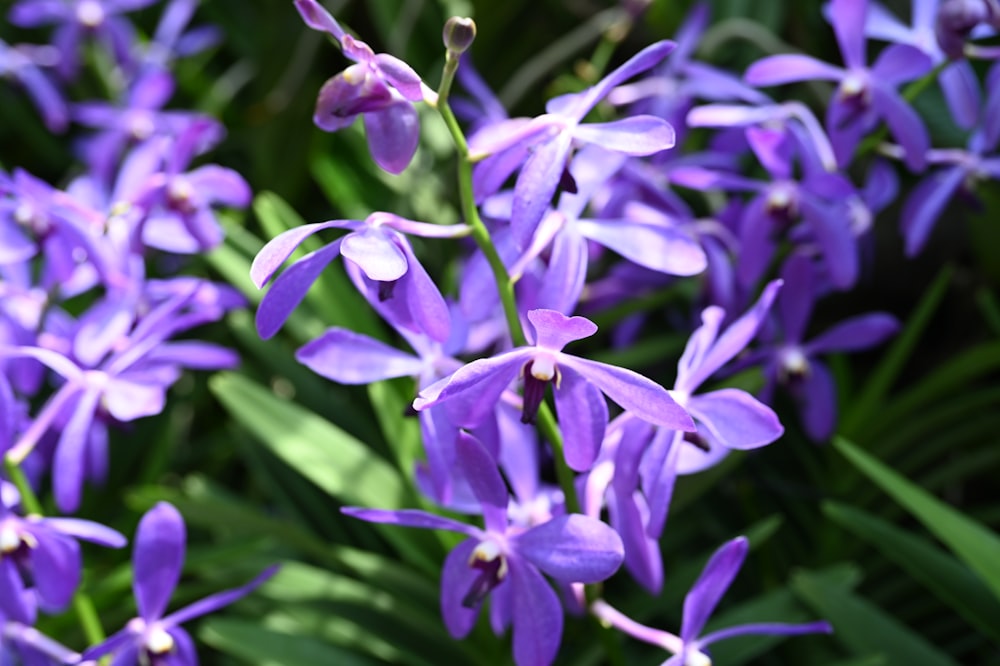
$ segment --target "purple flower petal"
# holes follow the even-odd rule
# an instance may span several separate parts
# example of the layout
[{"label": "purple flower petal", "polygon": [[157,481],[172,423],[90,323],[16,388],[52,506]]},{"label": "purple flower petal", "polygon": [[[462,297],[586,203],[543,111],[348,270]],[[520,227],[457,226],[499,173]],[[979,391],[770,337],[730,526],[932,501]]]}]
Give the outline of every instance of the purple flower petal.
[{"label": "purple flower petal", "polygon": [[399,247],[406,257],[408,269],[395,285],[396,295],[385,303],[391,303],[397,299],[404,304],[408,315],[408,322],[398,324],[419,333],[424,333],[435,341],[445,343],[451,335],[451,316],[448,306],[436,284],[415,256],[409,243],[403,239],[397,239]]},{"label": "purple flower petal", "polygon": [[53,490],[57,505],[63,512],[73,512],[78,508],[86,469],[86,449],[95,410],[101,394],[99,390],[89,389],[82,393],[67,424],[59,438],[53,463]]},{"label": "purple flower petal", "polygon": [[580,234],[614,251],[633,262],[653,270],[673,275],[688,276],[701,273],[707,266],[707,257],[700,245],[688,235],[676,229],[631,222],[627,220],[577,220],[574,225]]},{"label": "purple flower petal", "polygon": [[342,238],[340,250],[341,254],[358,265],[371,280],[390,282],[397,280],[407,271],[407,262],[404,254],[394,241],[392,233],[366,225]]},{"label": "purple flower petal", "polygon": [[161,619],[179,579],[186,551],[186,530],[184,521],[177,509],[165,502],[159,502],[144,515],[138,526],[134,542],[133,561],[134,576],[133,588],[140,617],[149,622]]},{"label": "purple flower petal", "polygon": [[866,40],[864,31],[868,6],[867,0],[832,0],[829,13],[831,23],[837,39],[844,62],[850,68],[863,68],[866,62],[865,51]]},{"label": "purple flower petal", "polygon": [[517,376],[535,352],[532,348],[521,348],[490,358],[479,359],[464,366],[450,376],[422,390],[412,406],[419,411],[443,402],[456,425],[462,427],[474,427],[482,422],[494,409],[502,393]]},{"label": "purple flower petal", "polygon": [[874,313],[855,317],[840,323],[809,342],[804,348],[810,354],[862,350],[879,344],[896,333],[899,329],[899,322],[895,317],[884,313]]},{"label": "purple flower petal", "polygon": [[881,84],[894,87],[923,75],[930,71],[933,66],[931,59],[926,54],[914,47],[906,44],[893,44],[880,53],[871,70],[871,76]]},{"label": "purple flower petal", "polygon": [[364,335],[343,329],[330,328],[320,337],[300,348],[296,353],[296,359],[321,376],[343,384],[366,384],[390,378],[420,375],[423,367],[422,360]]},{"label": "purple flower petal", "polygon": [[815,290],[814,268],[812,260],[803,254],[792,254],[786,261],[781,274],[784,285],[781,296],[778,300],[778,309],[785,340],[792,343],[801,342],[805,334],[805,330],[810,318],[813,305],[816,297]]},{"label": "purple flower petal", "polygon": [[939,72],[938,82],[943,92],[953,119],[960,128],[968,130],[974,127],[978,119],[982,103],[979,83],[974,70],[968,61],[961,60],[952,62]]},{"label": "purple flower petal", "polygon": [[837,405],[836,400],[836,385],[828,369],[819,361],[811,360],[808,373],[804,379],[802,385],[796,388],[796,394],[799,404],[804,427],[808,435],[815,441],[824,441],[832,435],[836,424]]},{"label": "purple flower petal", "polygon": [[569,367],[561,369],[560,380],[554,392],[556,410],[564,441],[564,453],[567,463],[571,469],[580,472],[590,469],[597,457],[608,420],[608,409],[604,398],[600,390]]},{"label": "purple flower petal", "polygon": [[872,102],[888,126],[891,134],[904,150],[906,164],[913,171],[917,172],[923,169],[926,162],[926,154],[930,147],[930,139],[921,118],[905,100],[894,90],[882,85],[873,85],[872,90]]},{"label": "purple flower petal", "polygon": [[421,101],[423,97],[423,93],[420,76],[405,62],[393,56],[386,54],[377,54],[374,59],[385,78],[408,100],[412,102]]},{"label": "purple flower petal", "polygon": [[906,243],[907,256],[912,257],[921,251],[934,225],[944,208],[965,181],[965,170],[958,165],[932,173],[915,186],[906,199],[902,213],[902,228]]},{"label": "purple flower petal", "polygon": [[213,203],[220,203],[228,206],[242,208],[248,206],[252,198],[252,193],[249,186],[243,177],[236,171],[216,165],[212,164],[199,167],[186,174],[186,179],[199,195]]},{"label": "purple flower petal", "polygon": [[752,449],[771,443],[781,436],[784,430],[778,418],[772,409],[744,391],[736,389],[724,389],[691,397],[687,404],[690,413],[723,445],[732,449]]},{"label": "purple flower petal", "polygon": [[[463,601],[480,573],[468,564],[478,543],[478,539],[469,539],[462,542],[449,553],[442,567],[440,600],[442,617],[446,628],[452,637],[458,639],[465,637],[472,630],[479,612],[479,606],[469,608],[464,605]],[[501,587],[510,584],[505,581],[500,583]],[[494,595],[500,589],[496,588]]]},{"label": "purple flower petal", "polygon": [[799,635],[811,633],[833,633],[832,625],[823,621],[803,624],[769,623],[754,623],[732,627],[707,634],[698,641],[699,645],[706,646],[718,641],[745,635]]},{"label": "purple flower petal", "polygon": [[744,537],[738,537],[720,547],[711,557],[699,577],[685,597],[681,635],[682,640],[686,643],[694,642],[724,594],[731,585],[745,558],[748,550],[748,540]]},{"label": "purple flower petal", "polygon": [[127,539],[120,533],[113,529],[92,521],[72,518],[45,518],[42,522],[44,526],[61,533],[108,547],[115,548],[123,548],[127,543]]},{"label": "purple flower petal", "polygon": [[251,581],[241,587],[213,594],[187,606],[163,618],[163,624],[168,627],[182,624],[190,620],[212,612],[237,601],[251,592],[272,577],[280,568],[276,565],[267,568]]},{"label": "purple flower petal", "polygon": [[579,316],[569,317],[553,310],[537,309],[528,312],[527,317],[535,330],[535,343],[539,348],[555,351],[559,351],[570,342],[590,337],[597,332],[597,326],[589,320]]},{"label": "purple flower petal", "polygon": [[666,389],[649,379],[630,370],[560,353],[558,360],[559,364],[573,369],[600,388],[612,401],[641,418],[653,424],[676,430],[694,431],[694,424],[687,412],[675,402]]},{"label": "purple flower petal", "polygon": [[444,530],[462,533],[477,538],[482,538],[483,532],[477,528],[455,520],[438,516],[419,510],[392,510],[370,509],[355,507],[344,507],[340,510],[343,514],[369,522],[427,529]]},{"label": "purple flower petal", "polygon": [[556,136],[536,147],[522,168],[516,182],[511,221],[515,239],[519,247],[525,247],[529,244],[537,226],[550,204],[566,166],[567,157],[572,143],[572,133],[561,130]]},{"label": "purple flower petal", "polygon": [[518,553],[542,571],[560,582],[567,583],[573,582],[594,583],[607,579],[617,571],[624,559],[624,547],[618,533],[601,521],[581,514],[571,514],[554,518],[513,538],[511,542]]},{"label": "purple flower petal", "polygon": [[845,74],[843,70],[809,56],[793,54],[783,54],[764,58],[754,63],[749,67],[744,75],[744,80],[754,86],[772,86],[801,81],[818,80],[840,80]]},{"label": "purple flower petal", "polygon": [[303,299],[307,291],[330,262],[339,255],[340,238],[332,243],[302,258],[283,272],[263,297],[256,314],[256,324],[259,335],[264,339],[272,337],[280,328],[291,313]]},{"label": "purple flower petal", "polygon": [[572,129],[573,137],[579,141],[595,144],[609,150],[635,156],[651,155],[674,147],[676,140],[674,128],[662,118],[642,115],[605,123],[590,123],[578,125]]},{"label": "purple flower petal", "polygon": [[307,26],[313,29],[329,33],[339,41],[345,34],[343,30],[327,10],[314,0],[295,0],[295,7],[299,12]]},{"label": "purple flower petal", "polygon": [[415,154],[419,141],[420,130],[418,114],[412,103],[406,100],[399,100],[380,110],[365,112],[363,117],[370,153],[376,164],[391,174],[398,174],[405,170]]},{"label": "purple flower petal", "polygon": [[328,222],[309,224],[287,230],[269,241],[256,255],[251,266],[250,277],[256,287],[261,288],[307,237],[319,231],[329,228],[357,228],[362,224],[353,220],[333,220]]},{"label": "purple flower petal", "polygon": [[507,507],[510,499],[508,490],[497,468],[497,462],[479,441],[463,431],[459,431],[455,447],[458,463],[472,490],[482,507],[486,530],[503,533],[507,527]]},{"label": "purple flower petal", "polygon": [[116,419],[126,422],[143,417],[161,413],[165,405],[165,387],[157,384],[149,384],[136,381],[130,381],[119,377],[109,379],[102,396],[102,404]]},{"label": "purple flower petal", "polygon": [[545,580],[532,566],[512,556],[508,560],[513,612],[513,650],[516,666],[548,665],[554,661],[561,641],[563,613],[558,597]]},{"label": "purple flower petal", "polygon": [[62,611],[70,602],[80,581],[81,569],[81,557],[79,544],[71,538],[50,532],[36,531],[38,545],[30,550],[30,559],[34,574],[34,584],[42,606],[48,612]]}]

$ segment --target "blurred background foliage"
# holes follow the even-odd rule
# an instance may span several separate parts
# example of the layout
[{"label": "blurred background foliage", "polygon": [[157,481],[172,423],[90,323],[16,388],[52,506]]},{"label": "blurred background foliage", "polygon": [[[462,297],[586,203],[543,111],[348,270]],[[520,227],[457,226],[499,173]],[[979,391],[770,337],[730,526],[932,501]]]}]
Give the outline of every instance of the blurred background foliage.
[{"label": "blurred background foliage", "polygon": [[[1000,664],[1000,540],[1000,476],[1000,311],[997,261],[1000,197],[993,191],[978,214],[955,207],[917,260],[904,259],[895,206],[879,217],[862,287],[823,302],[813,325],[819,331],[848,315],[879,309],[895,313],[906,325],[896,341],[872,353],[832,360],[840,391],[843,441],[817,446],[801,435],[791,405],[778,404],[788,434],[771,447],[736,457],[709,474],[682,479],[664,542],[666,585],[662,596],[652,599],[620,575],[606,586],[609,600],[650,625],[677,629],[681,599],[711,550],[737,534],[749,534],[754,550],[715,622],[720,626],[748,619],[794,621],[823,617],[834,623],[836,635],[780,642],[771,636],[732,640],[713,651],[717,666]],[[190,523],[192,551],[176,604],[246,580],[268,562],[286,562],[278,577],[223,616],[205,619],[199,627],[204,664],[510,664],[509,647],[493,638],[483,621],[463,643],[448,639],[437,610],[437,572],[453,538],[362,524],[337,513],[344,503],[397,508],[423,505],[406,479],[420,453],[416,423],[401,416],[415,389],[409,381],[386,382],[369,388],[334,386],[294,362],[293,350],[332,323],[388,339],[389,331],[365,305],[337,267],[327,273],[277,339],[262,343],[252,326],[252,311],[238,312],[210,335],[239,349],[246,360],[239,373],[189,378],[173,392],[171,410],[136,424],[113,441],[113,467],[106,489],[88,491],[82,512],[131,534],[140,511],[159,499],[174,501]],[[258,194],[252,212],[229,214],[227,245],[187,269],[233,282],[253,301],[260,298],[246,276],[250,260],[263,241],[296,224],[385,210],[419,219],[457,219],[453,164],[443,126],[425,112],[425,135],[415,163],[402,176],[387,176],[370,163],[360,126],[331,136],[310,122],[316,91],[347,62],[324,36],[305,28],[288,0],[205,0],[196,20],[221,27],[226,39],[215,49],[178,63],[175,108],[196,108],[221,118],[229,136],[207,159],[240,170]],[[538,115],[549,96],[594,82],[589,63],[609,29],[623,37],[610,58],[620,61],[651,41],[673,35],[692,3],[656,0],[628,32],[621,31],[627,4],[589,0],[333,0],[325,5],[375,49],[403,57],[434,86],[443,61],[439,29],[450,14],[472,15],[479,28],[471,59],[515,115]],[[770,50],[792,48],[835,60],[838,53],[817,1],[711,0],[713,24],[698,55],[735,71]],[[18,165],[58,185],[72,177],[72,135],[49,136],[19,91],[0,85],[0,161],[7,170]],[[592,622],[569,622],[560,664],[656,664],[667,656],[622,638],[598,641]],[[86,548],[89,588],[108,628],[131,616],[127,558]],[[690,314],[676,301],[648,330],[661,382],[668,385],[685,334],[666,325]],[[70,645],[82,645],[74,618],[66,615],[43,626]],[[0,39],[43,41],[45,37],[0,23]],[[955,145],[962,136],[931,121],[936,145]],[[917,101],[932,120],[942,103],[931,90]],[[77,91],[80,98],[104,94],[97,76]],[[157,6],[135,17],[147,30],[156,24]],[[445,266],[450,257],[430,255],[429,266]],[[905,16],[907,2],[886,3]],[[422,245],[417,253],[447,252]]]}]

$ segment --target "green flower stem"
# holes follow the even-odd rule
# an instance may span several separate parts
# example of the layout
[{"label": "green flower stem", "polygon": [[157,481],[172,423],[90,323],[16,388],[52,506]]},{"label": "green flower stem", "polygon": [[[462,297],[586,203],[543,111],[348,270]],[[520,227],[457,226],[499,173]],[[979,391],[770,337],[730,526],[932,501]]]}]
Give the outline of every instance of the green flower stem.
[{"label": "green flower stem", "polygon": [[[513,345],[519,347],[528,345],[517,309],[514,291],[514,284],[493,243],[488,230],[479,215],[474,198],[472,179],[472,163],[466,138],[448,104],[448,93],[458,65],[458,59],[449,53],[439,89],[436,107],[449,130],[457,148],[459,160],[458,169],[459,190],[462,214],[471,231],[471,236],[485,256],[494,275]],[[569,469],[563,454],[563,439],[554,415],[546,402],[539,409],[536,420],[541,433],[550,443],[553,449],[558,481],[564,494],[567,510],[574,513],[580,513],[580,506],[575,491],[573,471]]]},{"label": "green flower stem", "polygon": [[9,479],[16,487],[20,495],[21,503],[27,514],[37,515],[40,516],[44,514],[40,503],[25,475],[23,471],[15,460],[10,455],[6,455],[4,460],[5,464],[5,470]]},{"label": "green flower stem", "polygon": [[[22,469],[11,456],[7,454],[4,458],[4,466],[7,476],[16,487],[19,493],[21,503],[27,515],[44,516],[42,506]],[[95,645],[105,640],[106,636],[101,625],[93,603],[89,596],[78,590],[73,599],[73,606],[85,635],[90,644]]]}]

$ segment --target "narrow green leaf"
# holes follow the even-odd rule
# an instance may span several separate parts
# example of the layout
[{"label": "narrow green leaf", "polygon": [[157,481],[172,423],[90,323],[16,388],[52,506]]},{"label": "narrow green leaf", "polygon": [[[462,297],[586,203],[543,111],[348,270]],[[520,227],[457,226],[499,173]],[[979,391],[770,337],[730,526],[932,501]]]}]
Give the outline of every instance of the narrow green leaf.
[{"label": "narrow green leaf", "polygon": [[198,637],[206,644],[234,656],[239,657],[256,666],[301,666],[327,664],[342,666],[378,666],[379,661],[310,637],[280,632],[260,625],[257,621],[246,621],[216,617],[205,620]]},{"label": "narrow green leaf", "polygon": [[792,590],[819,615],[831,623],[834,628],[833,636],[858,656],[884,655],[886,664],[932,666],[958,666],[951,658],[910,628],[900,623],[873,604],[838,585],[834,584],[813,573],[801,572],[792,576]]},{"label": "narrow green leaf", "polygon": [[210,388],[223,405],[266,446],[287,463],[333,496],[345,503],[394,509],[406,505],[409,497],[399,473],[387,463],[374,455],[370,448],[330,422],[301,407],[278,396],[243,376],[233,373],[219,373],[210,380]]},{"label": "narrow green leaf", "polygon": [[901,333],[882,356],[882,360],[862,389],[845,409],[841,422],[841,432],[847,437],[856,437],[876,417],[881,418],[884,398],[907,363],[920,338],[946,294],[950,282],[952,270],[946,265],[941,270],[922,298],[916,310],[910,317]]},{"label": "narrow green leaf", "polygon": [[922,522],[927,529],[944,543],[986,583],[996,597],[1000,597],[1000,538],[982,525],[934,497],[846,440],[838,437],[834,441],[834,446],[862,472]]}]

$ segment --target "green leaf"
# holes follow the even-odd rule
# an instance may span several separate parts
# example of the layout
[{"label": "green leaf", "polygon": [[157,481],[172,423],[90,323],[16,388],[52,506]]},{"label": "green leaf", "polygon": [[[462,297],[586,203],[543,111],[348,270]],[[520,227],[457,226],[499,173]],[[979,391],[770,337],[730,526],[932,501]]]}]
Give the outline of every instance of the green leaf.
[{"label": "green leaf", "polygon": [[841,432],[849,437],[855,437],[864,430],[867,425],[880,418],[885,396],[909,360],[922,334],[932,319],[935,312],[945,296],[951,279],[951,267],[944,266],[922,298],[916,310],[910,317],[901,333],[882,356],[882,360],[864,387],[845,410],[841,423]]},{"label": "green leaf", "polygon": [[335,664],[339,666],[376,666],[382,662],[307,636],[294,635],[277,631],[263,626],[257,621],[245,621],[216,617],[205,620],[198,637],[206,644],[234,656],[239,657],[256,666],[306,666],[324,664]]},{"label": "green leaf", "polygon": [[958,666],[955,662],[919,634],[899,622],[866,600],[815,573],[802,572],[792,576],[792,590],[804,601],[811,606],[816,613],[831,623],[834,628],[833,636],[858,656],[885,655],[885,663],[895,665],[946,666]]},{"label": "green leaf", "polygon": [[923,523],[926,528],[944,543],[986,583],[996,597],[1000,597],[1000,538],[982,525],[942,502],[846,440],[838,437],[834,441],[834,446],[855,466]]},{"label": "green leaf", "polygon": [[245,377],[234,373],[219,373],[210,380],[210,386],[217,399],[266,446],[287,463],[324,490],[344,503],[393,509],[405,506],[410,497],[398,472],[387,463],[375,456],[369,447],[328,421],[305,409],[276,395]]},{"label": "green leaf", "polygon": [[967,568],[925,540],[870,514],[839,503],[829,502],[823,505],[823,511],[832,520],[877,548],[884,556],[905,570],[980,631],[1000,643],[1000,630],[995,619],[1000,617],[1000,603],[985,590],[979,580]]}]

